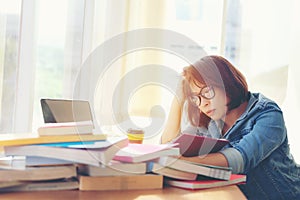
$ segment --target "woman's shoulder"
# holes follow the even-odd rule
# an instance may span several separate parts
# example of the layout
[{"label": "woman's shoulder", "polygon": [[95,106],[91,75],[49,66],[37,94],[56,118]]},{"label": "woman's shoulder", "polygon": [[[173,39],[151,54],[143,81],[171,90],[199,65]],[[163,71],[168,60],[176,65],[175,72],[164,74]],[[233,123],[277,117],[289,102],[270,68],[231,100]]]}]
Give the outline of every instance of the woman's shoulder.
[{"label": "woman's shoulder", "polygon": [[268,108],[275,109],[279,111],[281,111],[281,110],[278,104],[273,100],[265,96],[264,94],[260,93],[250,93],[250,97],[248,105],[250,105],[247,107],[255,107],[261,109],[266,109]]}]

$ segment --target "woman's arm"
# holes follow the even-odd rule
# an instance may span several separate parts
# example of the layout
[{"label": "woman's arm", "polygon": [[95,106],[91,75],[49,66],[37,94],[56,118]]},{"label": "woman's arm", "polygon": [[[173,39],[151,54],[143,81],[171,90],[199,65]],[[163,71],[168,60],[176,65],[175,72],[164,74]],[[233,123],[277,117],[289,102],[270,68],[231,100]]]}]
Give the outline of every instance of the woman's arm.
[{"label": "woman's arm", "polygon": [[189,161],[203,164],[219,166],[223,167],[227,167],[229,166],[226,158],[222,153],[212,153],[205,155],[201,156],[189,157],[180,157],[180,159]]},{"label": "woman's arm", "polygon": [[170,141],[179,135],[180,131],[181,118],[182,114],[182,107],[183,103],[174,98],[172,102],[171,108],[169,114],[166,125],[161,138],[161,143],[166,143]]},{"label": "woman's arm", "polygon": [[275,111],[262,112],[256,120],[256,122],[246,135],[237,143],[233,147],[222,150],[220,153],[216,153],[208,154],[204,156],[194,157],[181,157],[180,159],[186,160],[199,163],[206,164],[228,167],[229,166],[231,167],[234,173],[245,173],[259,164],[260,161],[263,160],[270,154],[280,145],[281,145],[286,136],[286,132],[284,128],[284,121],[281,112]]}]

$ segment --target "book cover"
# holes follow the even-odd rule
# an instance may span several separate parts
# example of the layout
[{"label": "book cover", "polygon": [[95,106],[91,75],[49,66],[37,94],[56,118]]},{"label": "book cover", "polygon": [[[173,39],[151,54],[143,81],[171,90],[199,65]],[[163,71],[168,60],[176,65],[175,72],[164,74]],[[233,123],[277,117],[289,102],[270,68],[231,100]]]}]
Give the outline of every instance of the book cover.
[{"label": "book cover", "polygon": [[76,177],[77,175],[76,166],[72,165],[67,165],[65,166],[41,167],[27,167],[23,170],[0,170],[0,182],[9,181],[35,181],[48,180],[59,179],[63,178]]},{"label": "book cover", "polygon": [[115,136],[117,137],[110,137],[105,140],[87,141],[68,142],[56,142],[52,143],[36,144],[37,145],[43,146],[62,147],[66,148],[83,149],[103,149],[111,146],[112,145],[124,140],[128,141],[127,137]]},{"label": "book cover", "polygon": [[174,178],[174,179],[183,180],[196,180],[198,175],[197,173],[185,172],[186,171],[177,170],[172,168],[166,167],[154,162],[150,162],[148,167],[149,167],[148,171],[150,171],[154,173],[162,175],[165,177]]},{"label": "book cover", "polygon": [[79,189],[83,191],[99,191],[122,190],[135,190],[144,189],[142,190],[149,189],[162,189],[163,185],[163,176],[161,175],[150,174],[146,174],[144,175],[139,175],[117,176],[79,176]]},{"label": "book cover", "polygon": [[128,145],[128,138],[124,137],[118,139],[114,138],[109,138],[105,141],[103,141],[104,145],[102,144],[97,144],[96,147],[93,143],[90,148],[89,144],[77,146],[73,148],[69,147],[65,147],[65,145],[62,146],[35,145],[13,146],[4,146],[4,153],[8,156],[36,156],[50,158],[59,159],[69,161],[76,163],[88,164],[90,165],[99,166],[102,164],[108,164],[109,162],[120,149]]},{"label": "book cover", "polygon": [[178,143],[178,147],[180,148],[180,154],[187,157],[194,156],[203,155],[205,154],[217,152],[222,149],[225,145],[229,144],[229,141],[225,139],[220,139],[212,138],[204,136],[200,136],[186,133],[183,133],[173,140],[172,143]]},{"label": "book cover", "polygon": [[210,165],[206,165],[198,163],[191,162],[173,157],[167,156],[160,158],[156,160],[160,165],[171,168],[187,172],[194,173],[195,173],[199,175],[203,175],[208,177],[226,180],[229,180],[232,173],[231,172],[231,168],[216,166]]},{"label": "book cover", "polygon": [[102,140],[106,140],[108,135],[104,134],[83,134],[67,135],[47,136],[40,136],[37,134],[18,134],[14,133],[16,134],[0,134],[0,146],[8,146],[25,145],[40,144],[51,143],[72,142],[93,141]]},{"label": "book cover", "polygon": [[80,134],[93,134],[93,130],[94,126],[92,121],[81,121],[79,122],[71,122],[51,123],[47,123],[37,129],[38,134],[41,136],[61,135]]},{"label": "book cover", "polygon": [[92,176],[116,176],[131,175],[146,174],[147,170],[147,163],[142,162],[140,163],[125,163],[114,161],[112,160],[109,164],[100,166],[83,165],[79,165],[78,168],[78,173],[83,175]]},{"label": "book cover", "polygon": [[162,156],[166,156],[170,155],[177,156],[179,155],[179,149],[174,147],[178,144],[131,144],[117,152],[113,159],[118,161],[125,162],[143,162],[152,160]]},{"label": "book cover", "polygon": [[244,184],[246,181],[246,175],[236,174],[232,174],[229,180],[223,180],[211,179],[195,180],[187,181],[189,180],[183,180],[167,179],[165,180],[166,184],[167,184],[171,186],[187,189],[193,189],[191,190],[200,189],[205,189],[209,188],[225,186],[237,184]]}]

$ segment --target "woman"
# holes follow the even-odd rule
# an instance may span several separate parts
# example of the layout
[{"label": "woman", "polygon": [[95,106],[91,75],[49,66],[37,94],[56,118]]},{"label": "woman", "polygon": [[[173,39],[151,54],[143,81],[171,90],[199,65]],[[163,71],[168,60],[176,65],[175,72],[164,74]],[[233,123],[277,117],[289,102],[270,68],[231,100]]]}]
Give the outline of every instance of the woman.
[{"label": "woman", "polygon": [[300,168],[295,162],[289,152],[289,148],[286,130],[282,112],[276,103],[268,99],[261,94],[248,92],[247,82],[244,77],[229,61],[222,57],[218,56],[206,56],[191,66],[185,68],[183,72],[182,91],[183,94],[181,100],[173,102],[166,128],[162,136],[162,143],[168,142],[175,138],[180,132],[180,122],[185,101],[186,102],[188,120],[191,125],[186,132],[190,132],[194,131],[197,134],[204,134],[211,137],[224,138],[230,141],[230,145],[217,153],[212,153],[205,156],[197,157],[180,157],[182,159],[200,163],[223,166],[232,168],[233,173],[247,174],[247,183],[239,186],[248,199],[300,199]]}]

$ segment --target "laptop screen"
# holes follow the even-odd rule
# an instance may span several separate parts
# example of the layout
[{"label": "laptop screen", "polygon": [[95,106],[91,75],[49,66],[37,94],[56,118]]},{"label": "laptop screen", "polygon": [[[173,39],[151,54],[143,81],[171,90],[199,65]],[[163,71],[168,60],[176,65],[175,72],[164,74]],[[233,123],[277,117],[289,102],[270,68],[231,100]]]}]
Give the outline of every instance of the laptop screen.
[{"label": "laptop screen", "polygon": [[41,105],[43,114],[44,122],[47,123],[71,122],[88,121],[93,121],[90,105],[88,101],[81,100],[77,100],[55,99],[41,99]]}]

